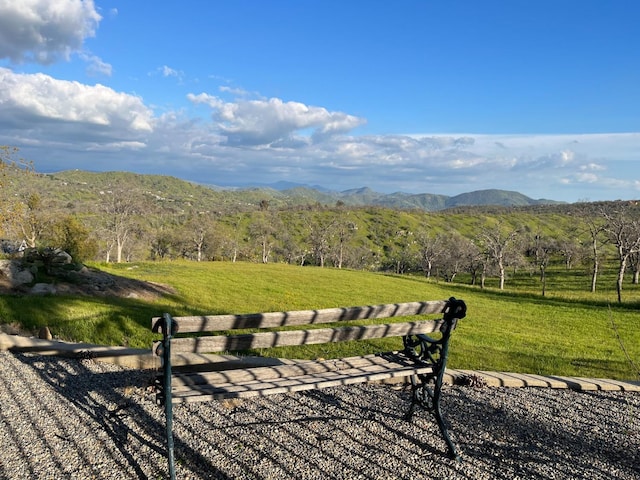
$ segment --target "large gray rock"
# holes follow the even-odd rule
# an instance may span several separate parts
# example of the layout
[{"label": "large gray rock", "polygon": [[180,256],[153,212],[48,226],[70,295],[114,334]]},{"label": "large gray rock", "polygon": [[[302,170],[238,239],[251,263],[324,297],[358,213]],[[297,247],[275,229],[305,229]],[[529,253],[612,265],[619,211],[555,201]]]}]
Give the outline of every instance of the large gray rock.
[{"label": "large gray rock", "polygon": [[0,260],[0,276],[4,277],[9,284],[14,288],[23,285],[32,283],[34,280],[34,275],[28,268],[24,267],[20,261],[14,260]]},{"label": "large gray rock", "polygon": [[57,267],[73,263],[73,258],[66,252],[60,249],[54,249],[50,254],[49,261],[49,265],[53,267]]}]

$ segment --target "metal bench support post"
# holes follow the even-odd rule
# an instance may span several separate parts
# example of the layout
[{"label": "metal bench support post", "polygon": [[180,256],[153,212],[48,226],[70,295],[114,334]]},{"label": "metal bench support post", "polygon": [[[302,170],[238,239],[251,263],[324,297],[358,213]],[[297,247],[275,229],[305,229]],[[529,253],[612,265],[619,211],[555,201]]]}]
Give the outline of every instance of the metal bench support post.
[{"label": "metal bench support post", "polygon": [[163,316],[164,323],[163,328],[163,339],[162,343],[163,349],[163,380],[164,400],[166,423],[166,432],[168,456],[168,464],[170,479],[176,480],[174,450],[174,442],[172,428],[173,419],[171,383],[172,376],[171,361],[171,339],[175,330],[173,318],[167,312]]},{"label": "metal bench support post", "polygon": [[[442,337],[438,340],[422,334],[404,337],[405,353],[416,362],[433,366],[433,373],[415,375],[411,377],[412,391],[412,402],[404,418],[410,421],[413,416],[416,406],[419,405],[434,416],[444,440],[447,445],[450,458],[460,461],[461,459],[449,435],[440,407],[441,392],[447,361],[450,336],[456,325],[457,320],[466,317],[466,307],[465,303],[452,297],[449,301],[444,313],[445,324],[442,333]],[[433,389],[428,385],[433,381]]]}]

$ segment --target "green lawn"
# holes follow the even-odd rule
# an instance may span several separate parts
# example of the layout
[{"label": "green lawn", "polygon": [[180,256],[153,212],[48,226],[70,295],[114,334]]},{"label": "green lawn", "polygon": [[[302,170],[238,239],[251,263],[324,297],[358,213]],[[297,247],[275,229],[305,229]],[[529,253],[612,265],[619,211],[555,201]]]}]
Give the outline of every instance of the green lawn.
[{"label": "green lawn", "polygon": [[[553,288],[548,287],[546,297],[541,296],[533,277],[513,278],[504,293],[490,287],[484,290],[462,284],[448,284],[418,277],[386,275],[366,272],[274,264],[186,262],[98,265],[103,270],[112,274],[172,285],[177,293],[152,302],[130,299],[49,296],[45,297],[0,296],[0,317],[3,323],[17,322],[32,330],[47,324],[55,335],[65,339],[148,348],[153,337],[149,331],[150,317],[168,311],[175,315],[255,312],[320,308],[443,299],[453,296],[467,301],[468,317],[461,321],[452,339],[450,366],[454,368],[515,371],[525,373],[589,376],[636,380],[638,375],[621,346],[620,339],[633,363],[640,364],[640,290],[634,285],[624,292],[622,305],[615,304],[610,286],[595,295],[588,293],[588,279],[584,279],[585,287],[582,292],[570,274],[562,281],[562,271],[554,272]],[[341,356],[345,352],[311,349],[306,352],[307,356]],[[381,348],[399,348],[387,341]]]}]

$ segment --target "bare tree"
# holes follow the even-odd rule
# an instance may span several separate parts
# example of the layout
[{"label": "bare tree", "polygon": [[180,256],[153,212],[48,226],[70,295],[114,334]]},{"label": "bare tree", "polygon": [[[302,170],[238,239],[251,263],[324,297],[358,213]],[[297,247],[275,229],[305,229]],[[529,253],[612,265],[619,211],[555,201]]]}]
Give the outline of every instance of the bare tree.
[{"label": "bare tree", "polygon": [[479,235],[479,240],[483,247],[484,251],[492,262],[494,262],[498,270],[499,278],[499,286],[500,290],[504,290],[505,280],[505,268],[515,256],[515,246],[519,233],[519,229],[515,229],[504,227],[499,223],[493,228],[487,227],[483,228]]},{"label": "bare tree", "polygon": [[597,214],[586,205],[579,210],[578,216],[586,226],[589,237],[589,249],[591,253],[592,266],[591,269],[591,285],[590,290],[593,294],[596,290],[601,258],[600,251],[600,240],[606,229],[606,221],[603,217],[602,213]]},{"label": "bare tree", "polygon": [[268,263],[276,240],[276,234],[279,230],[280,220],[275,214],[262,210],[256,213],[253,221],[249,227],[249,235],[256,240],[260,248],[262,263]]},{"label": "bare tree", "polygon": [[330,239],[334,232],[336,219],[328,215],[322,215],[322,212],[312,217],[306,216],[304,220],[308,229],[308,238],[317,266],[324,267],[326,258],[330,250]]},{"label": "bare tree", "polygon": [[186,219],[181,229],[185,236],[189,256],[199,262],[203,260],[204,253],[213,234],[215,228],[214,221],[208,213],[196,213],[192,212]]},{"label": "bare tree", "polygon": [[335,254],[335,264],[338,268],[342,268],[345,256],[345,251],[348,245],[349,240],[353,237],[358,228],[356,223],[352,221],[348,218],[340,214],[335,223],[335,231],[334,235],[336,242],[334,250]]},{"label": "bare tree", "polygon": [[469,240],[468,248],[466,252],[466,267],[471,276],[471,285],[477,285],[478,274],[480,273],[480,287],[484,289],[488,262],[487,256],[475,242]]},{"label": "bare tree", "polygon": [[416,240],[420,265],[426,277],[431,277],[432,271],[434,264],[440,256],[445,248],[442,244],[442,237],[440,236],[432,234],[426,229],[427,227],[417,233]]},{"label": "bare tree", "polygon": [[[116,262],[120,264],[123,260],[123,251],[127,243],[131,238],[137,226],[134,216],[138,209],[138,205],[131,193],[121,190],[115,191],[107,192],[104,204],[105,216],[105,229],[111,237],[107,239],[108,244],[113,245],[116,250]],[[110,248],[107,251],[107,263],[110,258]]]},{"label": "bare tree", "polygon": [[610,241],[616,248],[619,264],[616,285],[617,296],[619,304],[622,300],[622,294],[624,275],[632,255],[640,252],[640,221],[637,217],[633,217],[630,213],[627,205],[618,203],[608,208],[602,208],[602,214],[607,222],[605,227],[605,231]]},{"label": "bare tree", "polygon": [[565,270],[571,270],[575,262],[581,260],[581,246],[575,239],[571,238],[564,238],[557,241],[557,245],[558,253],[563,257],[565,265]]},{"label": "bare tree", "polygon": [[546,273],[552,254],[558,250],[557,243],[555,239],[547,237],[539,233],[538,233],[533,236],[532,243],[529,250],[534,258],[534,262],[540,273],[540,280],[542,287],[542,296],[545,296],[546,292],[546,280],[547,278]]},{"label": "bare tree", "polygon": [[468,268],[470,262],[471,262],[473,255],[477,253],[477,247],[469,240],[463,237],[457,232],[451,232],[441,236],[441,243],[443,247],[438,264],[439,274],[444,278],[446,282],[453,282],[458,273]]}]

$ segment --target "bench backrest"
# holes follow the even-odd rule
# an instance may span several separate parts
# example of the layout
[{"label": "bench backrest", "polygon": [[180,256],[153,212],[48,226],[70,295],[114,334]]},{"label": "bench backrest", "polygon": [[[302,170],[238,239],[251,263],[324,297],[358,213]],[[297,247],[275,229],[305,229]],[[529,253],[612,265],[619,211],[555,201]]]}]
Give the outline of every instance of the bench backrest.
[{"label": "bench backrest", "polygon": [[[239,351],[255,348],[266,348],[278,346],[305,345],[400,336],[426,334],[455,328],[455,320],[463,318],[466,310],[462,301],[452,298],[448,300],[403,303],[368,306],[251,314],[172,317],[168,314],[152,319],[152,330],[171,338],[171,353],[211,353],[229,351]],[[401,317],[442,314],[443,318],[436,320],[424,320],[368,325],[351,325],[328,328],[305,329],[304,327],[318,324],[352,322],[358,320]],[[227,333],[237,329],[261,329],[258,333],[240,334]],[[299,326],[303,329],[277,331],[262,331],[286,326]],[[152,350],[159,355],[158,346],[162,342],[155,342]],[[177,333],[192,334],[187,337],[174,337]]]}]

